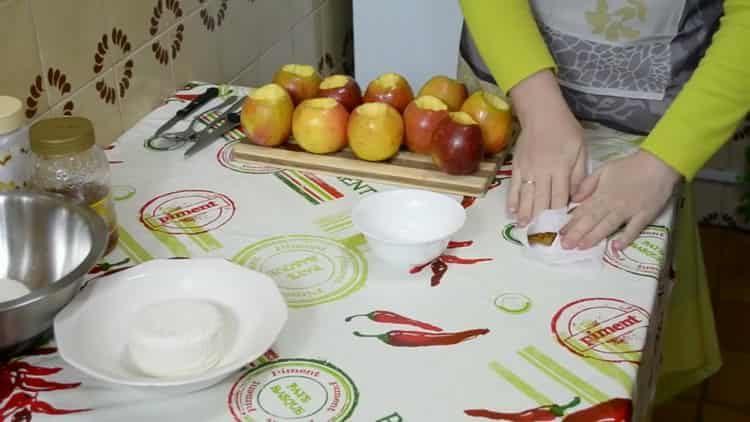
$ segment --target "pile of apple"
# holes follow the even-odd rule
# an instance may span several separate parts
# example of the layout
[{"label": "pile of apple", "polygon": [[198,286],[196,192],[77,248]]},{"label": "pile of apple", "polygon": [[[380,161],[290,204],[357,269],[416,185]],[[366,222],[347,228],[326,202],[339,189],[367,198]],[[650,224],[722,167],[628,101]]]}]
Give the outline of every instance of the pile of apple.
[{"label": "pile of apple", "polygon": [[499,97],[481,90],[469,96],[465,85],[446,76],[435,76],[422,87],[416,98],[410,85],[404,77],[395,73],[383,74],[369,84],[363,96],[359,85],[351,76],[333,75],[323,80],[312,66],[291,64],[279,69],[272,82],[257,89],[247,99],[241,113],[242,126],[249,140],[254,144],[272,147],[282,145],[292,135],[299,146],[310,153],[323,154],[336,152],[348,146],[359,160],[382,161],[394,157],[403,146],[414,153],[429,154],[440,169],[449,174],[470,174],[475,172],[484,156],[498,153],[506,147],[511,134],[511,114],[509,104]]}]

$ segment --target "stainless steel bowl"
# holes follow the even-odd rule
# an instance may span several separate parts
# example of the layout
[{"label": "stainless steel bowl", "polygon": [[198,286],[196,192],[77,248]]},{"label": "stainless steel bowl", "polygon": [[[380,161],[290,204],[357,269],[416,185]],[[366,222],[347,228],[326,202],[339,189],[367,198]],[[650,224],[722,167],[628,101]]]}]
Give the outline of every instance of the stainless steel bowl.
[{"label": "stainless steel bowl", "polygon": [[26,192],[0,192],[0,276],[23,282],[31,293],[11,301],[0,302],[0,359],[23,351],[49,336],[55,315],[70,301],[79,290],[85,274],[94,266],[105,250],[108,233],[103,220],[87,207],[76,204],[58,195]]}]

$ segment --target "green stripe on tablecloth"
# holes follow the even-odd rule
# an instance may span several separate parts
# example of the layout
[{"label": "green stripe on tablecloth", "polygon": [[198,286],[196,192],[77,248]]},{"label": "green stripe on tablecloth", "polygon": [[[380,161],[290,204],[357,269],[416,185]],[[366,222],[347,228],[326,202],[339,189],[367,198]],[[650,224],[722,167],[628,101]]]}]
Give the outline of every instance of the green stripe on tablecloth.
[{"label": "green stripe on tablecloth", "polygon": [[520,356],[526,360],[531,364],[584,400],[593,404],[599,403],[609,400],[608,396],[568,370],[540,351],[532,346],[530,346],[518,352]]},{"label": "green stripe on tablecloth", "polygon": [[318,206],[319,201],[308,194],[302,189],[289,179],[289,178],[282,170],[273,174],[290,188],[313,204]]},{"label": "green stripe on tablecloth", "polygon": [[190,254],[187,248],[176,236],[158,231],[153,231],[152,229],[151,233],[165,246],[169,249],[173,257],[189,257]]},{"label": "green stripe on tablecloth", "polygon": [[[192,241],[205,252],[209,252],[215,250],[223,248],[223,245],[213,236],[208,233],[202,233],[198,234],[193,234],[189,236],[190,240]],[[192,219],[186,219],[181,221],[177,221],[176,224],[187,234],[195,233],[204,230],[202,227],[196,225]]]},{"label": "green stripe on tablecloth", "polygon": [[323,227],[323,230],[330,233],[335,232],[342,231],[349,228],[353,227],[353,222],[350,220],[346,221],[343,221],[335,225],[334,225]]},{"label": "green stripe on tablecloth", "polygon": [[135,263],[140,263],[155,259],[150,253],[149,253],[134,239],[132,235],[125,230],[122,226],[118,226],[119,239],[118,244],[119,248]]},{"label": "green stripe on tablecloth", "polygon": [[311,180],[306,176],[297,171],[293,170],[288,171],[299,181],[314,191],[322,198],[326,201],[334,200],[333,196]]},{"label": "green stripe on tablecloth", "polygon": [[526,396],[540,405],[548,405],[553,403],[550,399],[540,392],[524,381],[517,375],[497,362],[494,361],[489,364],[490,369],[501,377]]},{"label": "green stripe on tablecloth", "polygon": [[[630,375],[621,368],[615,363],[588,357],[580,357],[586,364],[592,367],[602,374],[613,379],[623,386],[626,391],[631,392],[633,387],[633,380]],[[572,346],[577,347],[585,348],[585,346],[576,342],[569,340]]]},{"label": "green stripe on tablecloth", "polygon": [[635,362],[641,362],[641,353],[637,352],[630,352],[626,351],[630,345],[626,346],[622,346],[614,343],[615,342],[606,342],[602,345],[610,351],[616,353],[624,360]]}]

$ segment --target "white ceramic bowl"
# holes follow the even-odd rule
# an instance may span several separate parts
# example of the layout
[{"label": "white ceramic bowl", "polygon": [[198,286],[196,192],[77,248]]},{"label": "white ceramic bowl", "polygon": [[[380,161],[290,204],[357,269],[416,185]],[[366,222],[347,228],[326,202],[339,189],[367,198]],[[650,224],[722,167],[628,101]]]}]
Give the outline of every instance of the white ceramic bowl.
[{"label": "white ceramic bowl", "polygon": [[[130,387],[168,394],[190,392],[211,386],[258,358],[270,348],[285,324],[288,316],[287,306],[274,281],[269,277],[222,259],[206,258],[183,260],[154,260],[92,282],[77,295],[73,301],[56,316],[54,326],[57,346],[61,357],[74,367],[99,380]],[[225,353],[216,365],[204,372],[195,375],[176,378],[151,377],[136,370],[127,353],[128,330],[138,311],[148,305],[176,299],[196,299],[209,301],[223,307],[230,321],[227,325]]]},{"label": "white ceramic bowl", "polygon": [[370,195],[361,200],[354,208],[352,216],[354,225],[364,234],[375,255],[387,262],[399,267],[420,265],[428,262],[441,255],[453,235],[461,229],[465,222],[466,212],[458,201],[446,195],[415,189],[399,189]]}]

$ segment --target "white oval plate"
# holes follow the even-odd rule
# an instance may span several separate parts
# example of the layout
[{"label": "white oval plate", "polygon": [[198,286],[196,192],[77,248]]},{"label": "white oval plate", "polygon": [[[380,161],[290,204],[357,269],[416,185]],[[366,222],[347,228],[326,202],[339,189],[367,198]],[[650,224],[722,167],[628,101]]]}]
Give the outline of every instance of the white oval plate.
[{"label": "white oval plate", "polygon": [[[94,280],[75,297],[54,319],[54,328],[58,351],[65,361],[88,375],[106,382],[168,393],[182,393],[199,390],[217,383],[265,353],[277,338],[288,318],[288,308],[274,281],[270,277],[222,259],[212,258],[181,260],[153,260],[124,271]],[[129,360],[127,350],[127,335],[129,327],[139,309],[151,304],[176,299],[193,299],[206,300],[222,306],[229,316],[227,342],[224,355],[218,364],[206,371],[192,376],[169,378],[152,377],[139,372]]]}]

